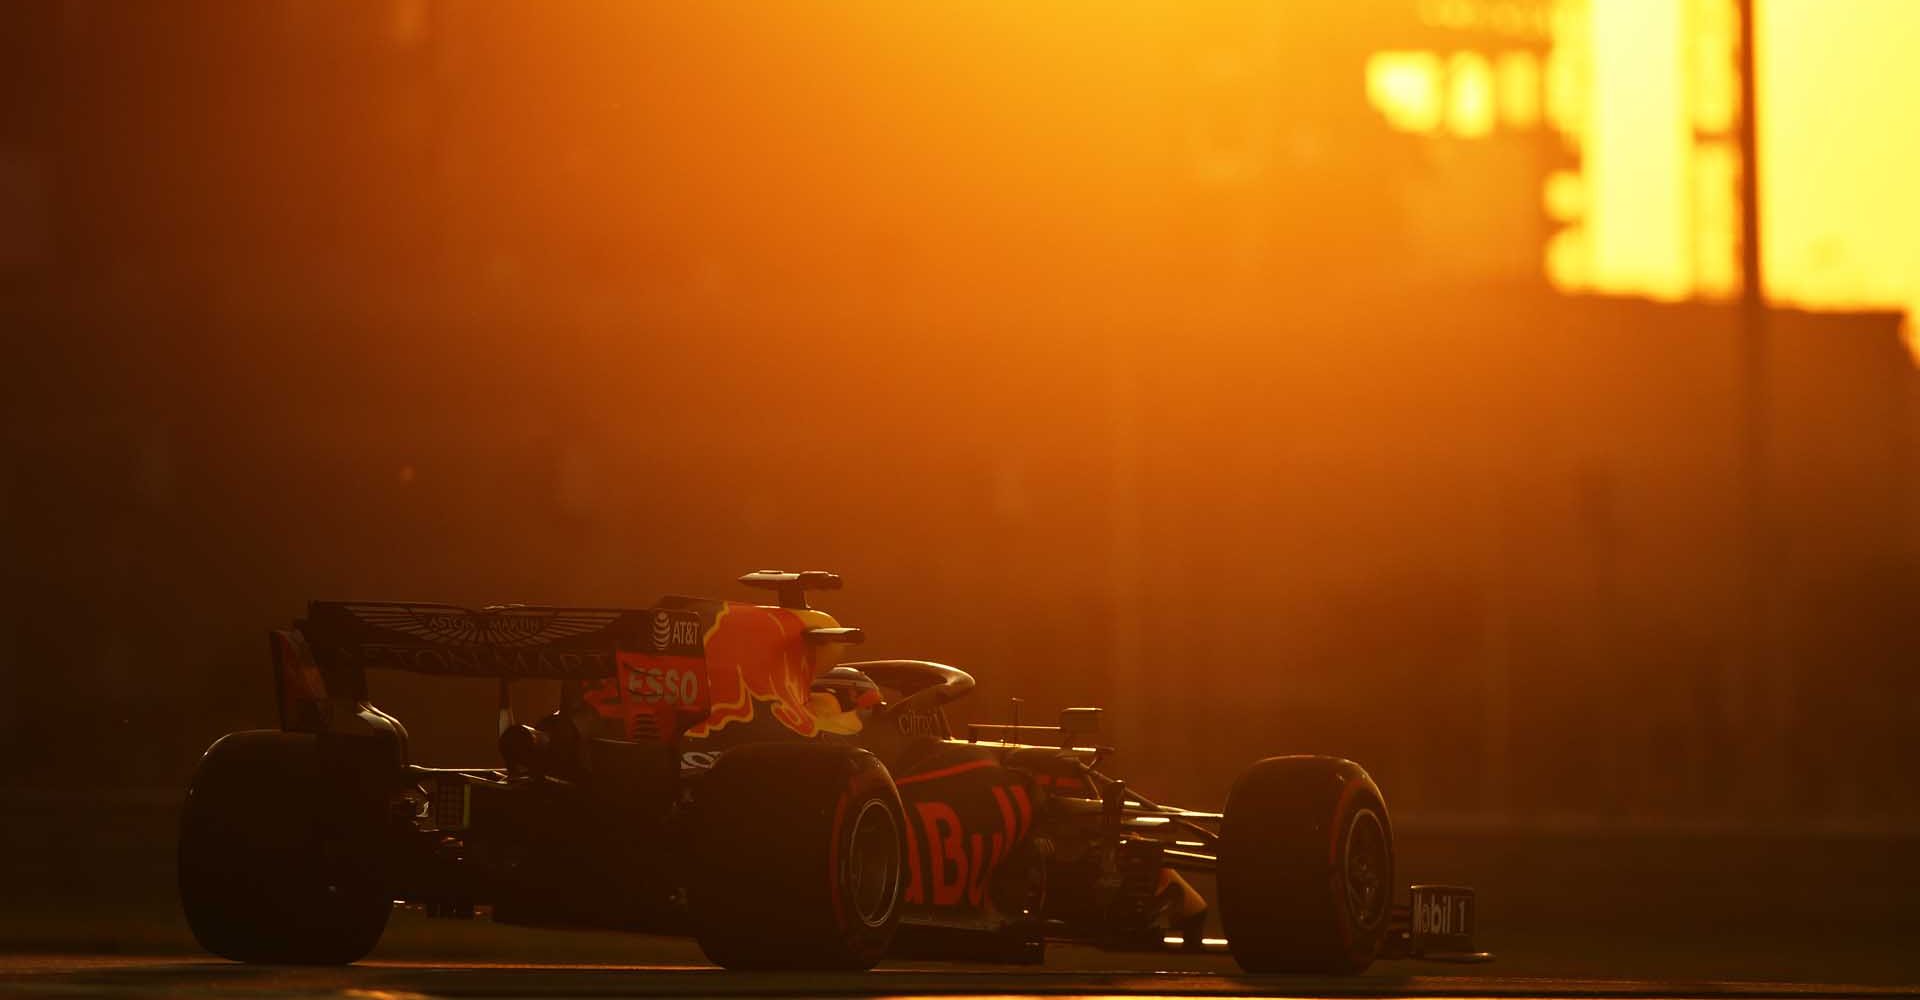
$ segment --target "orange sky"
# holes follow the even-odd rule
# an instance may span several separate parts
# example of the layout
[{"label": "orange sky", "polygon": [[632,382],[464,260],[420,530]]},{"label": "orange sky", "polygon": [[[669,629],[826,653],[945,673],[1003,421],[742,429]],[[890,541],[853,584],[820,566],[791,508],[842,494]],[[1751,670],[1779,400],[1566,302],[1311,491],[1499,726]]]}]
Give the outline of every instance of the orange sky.
[{"label": "orange sky", "polygon": [[[1920,309],[1920,188],[1913,183],[1920,154],[1920,129],[1912,118],[1912,99],[1920,93],[1920,4],[1909,0],[1758,0],[1763,220],[1768,294],[1777,302],[1823,307],[1874,306]],[[1700,75],[1686,72],[1684,37],[1716,28],[1697,6],[1678,0],[1589,0],[1594,71],[1587,164],[1592,284],[1603,291],[1673,297],[1726,290],[1733,220],[1710,197],[1723,190],[1707,161],[1699,188],[1709,197],[1689,198],[1695,175],[1687,132],[1690,106],[1712,117],[1725,102]]]}]

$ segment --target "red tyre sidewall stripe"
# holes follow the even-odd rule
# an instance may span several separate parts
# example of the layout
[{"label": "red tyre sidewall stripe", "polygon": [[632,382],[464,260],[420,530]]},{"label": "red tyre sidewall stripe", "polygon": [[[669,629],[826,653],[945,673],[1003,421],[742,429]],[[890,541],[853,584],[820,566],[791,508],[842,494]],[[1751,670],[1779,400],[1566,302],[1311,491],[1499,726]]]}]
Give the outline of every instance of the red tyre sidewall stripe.
[{"label": "red tyre sidewall stripe", "polygon": [[1355,793],[1363,787],[1360,780],[1351,778],[1346,781],[1336,802],[1330,824],[1332,831],[1329,847],[1330,886],[1334,891],[1335,907],[1343,917],[1339,922],[1340,934],[1347,953],[1351,954],[1354,948],[1353,929],[1355,918],[1351,912],[1344,867],[1340,862],[1340,848],[1352,825],[1345,816],[1346,810]]},{"label": "red tyre sidewall stripe", "polygon": [[856,941],[867,929],[856,920],[851,919],[843,903],[840,851],[847,833],[846,824],[850,807],[858,799],[879,790],[885,799],[886,781],[877,767],[863,770],[850,778],[835,807],[829,856],[830,898],[837,929],[845,940]]}]

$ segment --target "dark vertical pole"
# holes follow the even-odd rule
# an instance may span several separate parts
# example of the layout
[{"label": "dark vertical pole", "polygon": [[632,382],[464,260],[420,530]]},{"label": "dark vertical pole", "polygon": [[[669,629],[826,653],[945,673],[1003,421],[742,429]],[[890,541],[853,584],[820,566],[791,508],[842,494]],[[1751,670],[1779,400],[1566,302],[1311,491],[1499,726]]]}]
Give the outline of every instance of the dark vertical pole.
[{"label": "dark vertical pole", "polygon": [[1741,165],[1740,177],[1742,306],[1749,323],[1747,332],[1751,341],[1758,326],[1751,321],[1764,309],[1762,300],[1759,197],[1759,168],[1757,152],[1757,123],[1754,0],[1737,0],[1740,20],[1739,67],[1740,104],[1741,111],[1738,136]]},{"label": "dark vertical pole", "polygon": [[1770,439],[1768,333],[1763,281],[1759,184],[1760,166],[1757,143],[1758,110],[1756,92],[1756,0],[1737,0],[1740,25],[1739,54],[1740,119],[1739,123],[1741,232],[1740,237],[1741,299],[1740,357],[1742,502],[1744,507],[1742,644],[1738,676],[1730,679],[1728,713],[1737,747],[1734,759],[1742,761],[1749,779],[1735,784],[1757,799],[1770,799],[1773,745],[1781,736],[1772,725],[1777,706],[1770,645],[1766,636],[1771,573],[1768,480]]}]

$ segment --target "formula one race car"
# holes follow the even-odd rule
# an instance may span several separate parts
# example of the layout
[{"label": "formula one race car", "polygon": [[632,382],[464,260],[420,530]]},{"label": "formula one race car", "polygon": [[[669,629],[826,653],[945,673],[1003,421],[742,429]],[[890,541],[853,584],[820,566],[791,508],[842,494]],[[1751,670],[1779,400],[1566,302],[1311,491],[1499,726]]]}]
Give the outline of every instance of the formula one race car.
[{"label": "formula one race car", "polygon": [[[807,606],[806,592],[840,586],[833,573],[758,571],[741,582],[777,592],[778,607],[671,596],[640,610],[315,602],[293,629],[271,632],[281,728],[234,733],[213,743],[198,766],[184,807],[178,854],[180,900],[195,937],[212,953],[245,962],[352,963],[375,947],[396,900],[451,918],[488,910],[497,922],[690,934],[716,964],[743,969],[865,969],[886,956],[1038,962],[1047,941],[1076,941],[1116,950],[1227,948],[1246,971],[1361,972],[1379,955],[1474,959],[1472,890],[1415,885],[1408,905],[1393,904],[1393,831],[1380,790],[1356,763],[1322,756],[1263,759],[1238,778],[1222,814],[1161,806],[1099,769],[1098,709],[1066,709],[1056,726],[976,725],[958,739],[941,708],[974,687],[967,672],[922,660],[838,662],[862,634]],[[367,701],[366,670],[380,668],[500,679],[500,764],[447,769],[410,764],[406,728]],[[538,679],[558,683],[558,710],[528,726],[513,721],[507,684]],[[1191,873],[1213,873],[1225,942],[1202,937],[1211,906],[1186,879]]]}]

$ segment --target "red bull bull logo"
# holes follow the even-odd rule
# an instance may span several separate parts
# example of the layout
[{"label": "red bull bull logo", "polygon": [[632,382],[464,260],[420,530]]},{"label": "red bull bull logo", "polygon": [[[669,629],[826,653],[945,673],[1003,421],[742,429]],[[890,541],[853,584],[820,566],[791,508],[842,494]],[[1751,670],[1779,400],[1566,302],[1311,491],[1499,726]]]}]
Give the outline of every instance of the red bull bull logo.
[{"label": "red bull bull logo", "polygon": [[711,709],[705,721],[689,729],[688,737],[703,738],[734,723],[753,720],[759,704],[779,723],[801,736],[813,736],[817,731],[816,719],[809,708],[809,688],[818,668],[814,649],[804,638],[809,624],[792,610],[727,602],[722,608],[704,638]]}]

